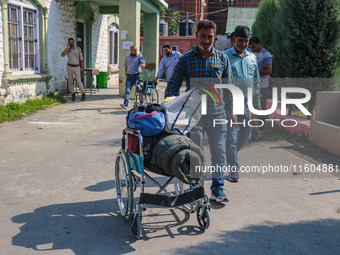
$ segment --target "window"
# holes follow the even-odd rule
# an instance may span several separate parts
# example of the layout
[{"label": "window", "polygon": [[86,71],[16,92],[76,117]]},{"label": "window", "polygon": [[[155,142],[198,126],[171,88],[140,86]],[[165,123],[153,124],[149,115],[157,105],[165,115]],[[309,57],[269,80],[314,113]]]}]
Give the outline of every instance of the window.
[{"label": "window", "polygon": [[110,64],[114,66],[118,66],[118,50],[119,45],[118,34],[119,34],[117,29],[115,28],[117,27],[114,27],[110,29]]},{"label": "window", "polygon": [[171,47],[172,51],[178,51],[178,46],[176,45],[172,45]]},{"label": "window", "polygon": [[30,74],[39,72],[39,68],[38,27],[38,11],[32,6],[26,4],[20,3],[13,1],[9,1],[8,8],[8,17],[9,39],[9,57],[10,67],[13,71],[13,74]]},{"label": "window", "polygon": [[[178,51],[178,46],[176,45],[171,45],[172,52],[173,51]],[[164,56],[163,46],[162,44],[161,51],[161,55]]]}]

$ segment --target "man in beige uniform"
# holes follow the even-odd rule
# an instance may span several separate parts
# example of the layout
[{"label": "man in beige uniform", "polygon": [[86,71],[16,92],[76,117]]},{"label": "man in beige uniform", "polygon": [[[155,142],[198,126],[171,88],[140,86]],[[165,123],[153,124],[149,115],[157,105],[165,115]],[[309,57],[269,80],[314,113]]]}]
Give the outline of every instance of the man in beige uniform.
[{"label": "man in beige uniform", "polygon": [[86,98],[85,92],[83,84],[81,80],[81,72],[83,72],[83,56],[80,47],[74,47],[74,39],[69,37],[68,42],[68,43],[65,49],[61,54],[62,58],[63,57],[67,54],[68,58],[67,70],[68,80],[68,85],[71,89],[72,97],[72,101],[75,101],[76,98],[73,85],[73,74],[75,74],[75,78],[81,91],[82,95],[81,100],[85,100]]}]

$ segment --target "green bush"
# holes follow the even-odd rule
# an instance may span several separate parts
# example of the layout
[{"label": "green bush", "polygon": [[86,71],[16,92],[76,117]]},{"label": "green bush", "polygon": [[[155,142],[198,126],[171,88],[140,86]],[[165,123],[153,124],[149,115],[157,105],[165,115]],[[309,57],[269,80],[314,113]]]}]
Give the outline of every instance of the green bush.
[{"label": "green bush", "polygon": [[340,57],[339,42],[340,36],[339,29],[340,25],[339,22],[340,0],[298,0],[279,0],[279,11],[275,23],[272,51],[274,76],[278,77],[295,78],[313,78],[298,86],[308,89],[311,93],[312,97],[308,104],[308,108],[311,113],[314,108],[316,99],[316,92],[322,90],[330,90],[333,85],[329,82],[319,83],[314,78],[332,78]]},{"label": "green bush", "polygon": [[278,0],[263,0],[260,5],[254,22],[252,26],[252,36],[256,36],[260,39],[262,46],[268,50],[270,52],[272,52],[272,48],[273,38],[275,31],[275,21],[278,14],[279,8]]}]

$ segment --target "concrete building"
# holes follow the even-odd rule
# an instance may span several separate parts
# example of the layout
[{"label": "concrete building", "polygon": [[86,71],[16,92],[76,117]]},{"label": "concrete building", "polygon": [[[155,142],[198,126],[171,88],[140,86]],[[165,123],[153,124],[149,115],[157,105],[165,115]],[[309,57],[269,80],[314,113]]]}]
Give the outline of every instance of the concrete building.
[{"label": "concrete building", "polygon": [[[110,71],[113,77],[116,72],[116,83],[120,85],[120,94],[124,93],[125,83],[124,60],[130,51],[128,47],[132,44],[140,46],[140,13],[144,12],[144,41],[151,46],[144,50],[144,56],[149,63],[154,63],[158,68],[159,10],[160,6],[167,8],[167,4],[162,0],[92,0],[3,0],[0,6],[0,99],[0,103],[17,102],[23,102],[30,98],[50,92],[65,90],[66,86],[66,67],[67,59],[60,56],[66,45],[69,37],[75,38],[76,44],[81,47],[84,55],[84,68],[96,68],[102,71]],[[85,83],[89,84],[89,78],[85,78]]]},{"label": "concrete building", "polygon": [[[161,59],[164,55],[163,49],[163,45],[169,44],[172,48],[172,50],[179,51],[182,55],[189,51],[195,47],[197,43],[197,40],[195,36],[194,37],[188,36],[170,36],[168,37],[160,37],[159,40],[159,57],[160,61]],[[143,51],[144,49],[143,36],[142,38],[141,36],[141,45],[143,45]]]},{"label": "concrete building", "polygon": [[[236,24],[241,24],[248,25],[252,22],[254,15],[254,10],[256,10],[259,5],[261,0],[209,0],[207,4],[208,4],[208,19],[214,21],[217,25],[217,35],[224,35],[226,32],[230,34],[230,27],[232,27]],[[247,16],[250,12],[250,15],[247,19]]]},{"label": "concrete building", "polygon": [[242,7],[258,7],[260,5],[261,1],[262,0],[225,0],[231,5],[229,6]]},{"label": "concrete building", "polygon": [[245,25],[251,28],[256,16],[257,12],[258,12],[258,8],[254,7],[229,7],[228,12],[228,16],[226,24],[226,29],[225,33],[228,34],[232,33],[238,25]]},{"label": "concrete building", "polygon": [[228,1],[210,0],[208,2],[208,19],[209,19],[215,22],[217,26],[217,31],[215,32],[219,35],[224,35],[226,30],[226,24],[228,13],[228,7],[230,6]]}]

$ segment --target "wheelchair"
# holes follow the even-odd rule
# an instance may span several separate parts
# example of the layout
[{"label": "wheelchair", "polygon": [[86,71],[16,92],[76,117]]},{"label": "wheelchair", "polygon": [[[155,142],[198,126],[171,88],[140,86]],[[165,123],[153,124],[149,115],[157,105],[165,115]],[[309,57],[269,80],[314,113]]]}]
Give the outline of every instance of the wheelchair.
[{"label": "wheelchair", "polygon": [[[198,184],[194,185],[185,184],[173,176],[162,176],[168,178],[163,186],[154,178],[150,176],[150,172],[156,173],[153,169],[149,169],[144,165],[143,146],[143,137],[139,131],[128,128],[124,128],[122,136],[122,147],[118,153],[115,164],[115,182],[118,206],[121,214],[126,221],[129,221],[133,236],[138,240],[142,234],[142,213],[151,205],[153,205],[170,208],[182,208],[187,214],[196,213],[199,227],[204,230],[208,229],[210,225],[210,205],[208,196],[204,191],[204,177],[199,179]],[[203,145],[203,134],[199,131],[193,133],[189,133],[192,141],[199,145]],[[145,179],[147,179],[159,189],[155,194],[150,194],[145,192]],[[128,147],[129,142],[128,139],[134,138],[138,143],[139,153],[133,153]],[[136,201],[135,194],[139,188],[140,185],[140,190],[139,201]],[[170,185],[173,185],[171,189]]]},{"label": "wheelchair", "polygon": [[134,107],[137,107],[144,104],[151,103],[159,103],[159,96],[157,88],[157,82],[151,81],[149,81],[137,80],[135,84],[135,98]]}]

